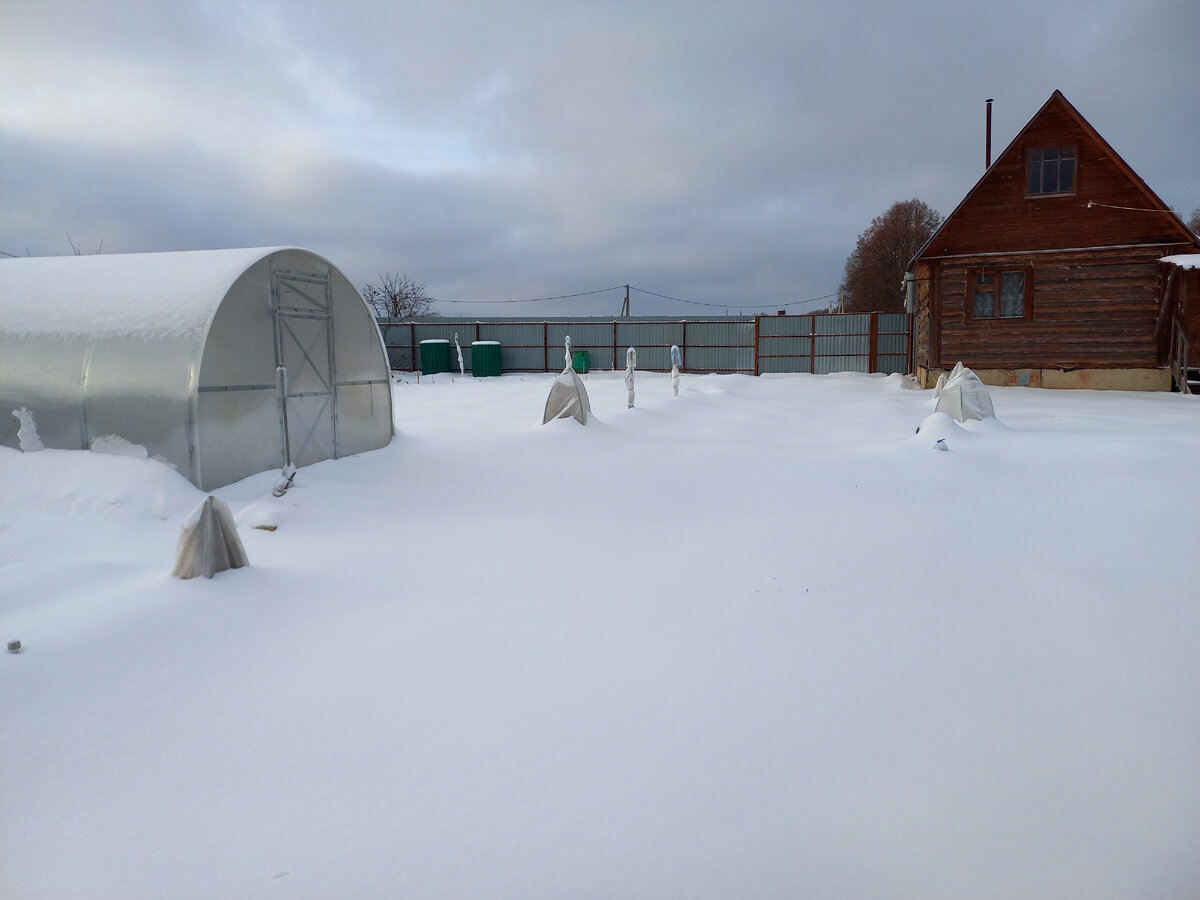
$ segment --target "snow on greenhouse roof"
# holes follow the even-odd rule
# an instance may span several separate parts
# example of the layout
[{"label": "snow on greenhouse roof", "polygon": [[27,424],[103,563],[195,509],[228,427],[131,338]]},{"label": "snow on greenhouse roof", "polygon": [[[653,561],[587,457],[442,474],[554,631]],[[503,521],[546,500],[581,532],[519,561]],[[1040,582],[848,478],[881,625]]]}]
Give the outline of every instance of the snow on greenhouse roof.
[{"label": "snow on greenhouse roof", "polygon": [[111,337],[121,335],[146,338],[196,335],[206,329],[222,299],[240,275],[265,256],[287,249],[281,247],[55,257],[26,257],[0,260],[0,330],[12,335]]}]

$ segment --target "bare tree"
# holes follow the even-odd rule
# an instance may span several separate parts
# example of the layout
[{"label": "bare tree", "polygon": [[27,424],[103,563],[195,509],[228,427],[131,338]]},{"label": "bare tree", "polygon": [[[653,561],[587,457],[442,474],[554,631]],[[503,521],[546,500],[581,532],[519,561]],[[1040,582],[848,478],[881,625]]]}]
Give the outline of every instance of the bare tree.
[{"label": "bare tree", "polygon": [[[76,243],[71,237],[68,230],[65,230],[68,241],[75,256],[79,256],[84,255],[80,244]],[[102,238],[95,254],[102,254],[103,240]]]},{"label": "bare tree", "polygon": [[380,274],[378,282],[365,285],[359,291],[378,317],[402,319],[408,319],[424,315],[437,315],[431,311],[432,299],[426,293],[424,284],[416,282],[404,273],[399,274],[388,271]]},{"label": "bare tree", "polygon": [[1188,224],[1189,229],[1195,234],[1200,235],[1200,208],[1198,208],[1193,210],[1190,218]]},{"label": "bare tree", "polygon": [[[82,245],[76,242],[70,235],[69,230],[65,230],[67,239],[72,251],[73,255],[78,256],[84,255]],[[12,258],[21,258],[16,254],[0,249],[0,256]],[[102,254],[104,240],[101,238],[95,254]],[[25,246],[25,257],[33,257],[28,247]]]},{"label": "bare tree", "polygon": [[942,223],[942,215],[918,199],[894,203],[883,215],[874,218],[868,228],[859,236],[855,249],[846,261],[843,280],[839,288],[840,307],[842,312],[903,312],[904,295],[902,283],[908,264]]}]

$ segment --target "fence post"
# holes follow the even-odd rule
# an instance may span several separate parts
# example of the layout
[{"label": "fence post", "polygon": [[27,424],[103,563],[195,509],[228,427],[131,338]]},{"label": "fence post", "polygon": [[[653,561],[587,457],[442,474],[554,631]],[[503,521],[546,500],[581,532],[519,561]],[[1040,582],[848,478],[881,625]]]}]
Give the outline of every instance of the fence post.
[{"label": "fence post", "polygon": [[548,322],[544,321],[543,324],[543,341],[544,363],[544,372],[549,372],[548,353]]},{"label": "fence post", "polygon": [[876,310],[870,313],[869,326],[869,356],[868,369],[869,373],[876,373],[878,370],[878,318],[879,314]]},{"label": "fence post", "polygon": [[410,329],[410,363],[412,367],[409,371],[419,371],[420,367],[417,355],[417,349],[415,333],[415,321],[410,321],[409,325]]},{"label": "fence post", "polygon": [[907,357],[906,374],[915,374],[913,363],[914,359],[914,347],[913,343],[914,333],[913,329],[914,321],[914,313],[909,313],[907,317],[907,327],[908,333],[907,338]]},{"label": "fence post", "polygon": [[810,335],[810,365],[809,374],[815,374],[816,344],[817,335],[815,325],[817,317],[811,313],[808,317],[809,321]]},{"label": "fence post", "polygon": [[754,319],[753,342],[754,340],[753,367],[753,373],[756,377],[760,375],[760,334],[759,330],[760,326],[759,320],[761,316],[755,315]]}]

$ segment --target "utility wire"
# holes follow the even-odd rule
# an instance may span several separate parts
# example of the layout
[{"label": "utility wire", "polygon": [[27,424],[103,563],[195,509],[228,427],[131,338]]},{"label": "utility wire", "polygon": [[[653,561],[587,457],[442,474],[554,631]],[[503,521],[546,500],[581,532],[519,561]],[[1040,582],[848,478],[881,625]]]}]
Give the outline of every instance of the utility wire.
[{"label": "utility wire", "polygon": [[547,302],[596,295],[626,288],[630,290],[669,301],[714,308],[739,309],[761,308],[771,306],[786,308],[793,306],[826,300],[836,296],[836,292],[817,297],[781,303],[769,303],[737,304],[715,303],[676,297],[632,286],[616,285],[608,288],[547,297],[512,299],[456,300],[449,299],[431,298],[434,303],[457,304],[506,304]]},{"label": "utility wire", "polygon": [[599,294],[615,290],[623,289],[626,285],[618,285],[609,288],[563,295],[548,297],[508,300],[498,300],[494,299],[484,300],[452,300],[431,298],[436,303],[459,304],[499,304],[545,302]]},{"label": "utility wire", "polygon": [[739,305],[735,304],[715,303],[679,298],[631,286],[631,290],[668,300],[689,304],[720,308],[733,309],[761,308],[765,306],[773,306],[786,308],[792,306],[829,299],[836,296],[836,292],[817,297],[777,304],[765,303],[743,304]]},{"label": "utility wire", "polygon": [[715,304],[701,300],[686,300],[680,296],[673,296],[624,284],[613,284],[612,288],[601,288],[597,290],[586,290],[573,294],[560,294],[556,296],[540,296],[519,300],[444,300],[436,298],[429,298],[437,304],[479,304],[483,305],[502,304],[541,304],[553,300],[569,300],[582,296],[591,296],[625,288],[664,300],[695,306],[706,306],[728,310],[760,310],[765,307],[785,308],[805,304],[813,304],[819,300],[827,300],[839,294],[834,293],[821,296],[812,296],[805,300],[794,300],[777,304],[773,302],[758,302],[758,304]]}]

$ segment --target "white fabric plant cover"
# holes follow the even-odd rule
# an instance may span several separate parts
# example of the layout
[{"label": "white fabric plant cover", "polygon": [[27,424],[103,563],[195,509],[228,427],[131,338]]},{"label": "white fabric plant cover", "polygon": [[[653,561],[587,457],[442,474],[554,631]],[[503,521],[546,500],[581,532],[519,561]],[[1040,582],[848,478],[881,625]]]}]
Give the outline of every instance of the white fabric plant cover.
[{"label": "white fabric plant cover", "polygon": [[627,390],[627,408],[634,408],[635,391],[634,386],[634,374],[636,366],[636,349],[630,346],[627,351],[626,370],[624,378]]},{"label": "white fabric plant cover", "polygon": [[682,364],[681,352],[677,345],[672,345],[670,352],[671,364],[671,381],[673,392],[673,396],[678,396],[679,384],[679,369]]},{"label": "white fabric plant cover", "polygon": [[956,378],[963,372],[964,368],[963,363],[959,361],[951,372],[949,376],[944,372],[940,373],[934,389],[934,399],[937,400],[940,396],[946,385],[950,379]]},{"label": "white fabric plant cover", "polygon": [[585,387],[576,373],[569,367],[556,377],[547,400],[543,420],[543,425],[557,418],[573,418],[586,426],[590,408],[589,400]]},{"label": "white fabric plant cover", "polygon": [[939,378],[940,390],[935,387],[936,404],[935,411],[945,413],[961,423],[969,419],[981,420],[995,417],[994,408],[987,388],[973,371],[962,366],[960,361],[943,384]]},{"label": "white fabric plant cover", "polygon": [[565,367],[562,373],[556,376],[546,403],[543,419],[543,425],[557,418],[574,418],[581,424],[586,425],[590,410],[590,402],[584,385],[571,365],[570,340],[569,335],[565,341]]},{"label": "white fabric plant cover", "polygon": [[211,579],[215,573],[248,565],[248,557],[240,540],[232,514],[228,506],[211,494],[183,523],[177,547],[176,561],[172,574],[182,579],[190,579],[201,575]]}]

